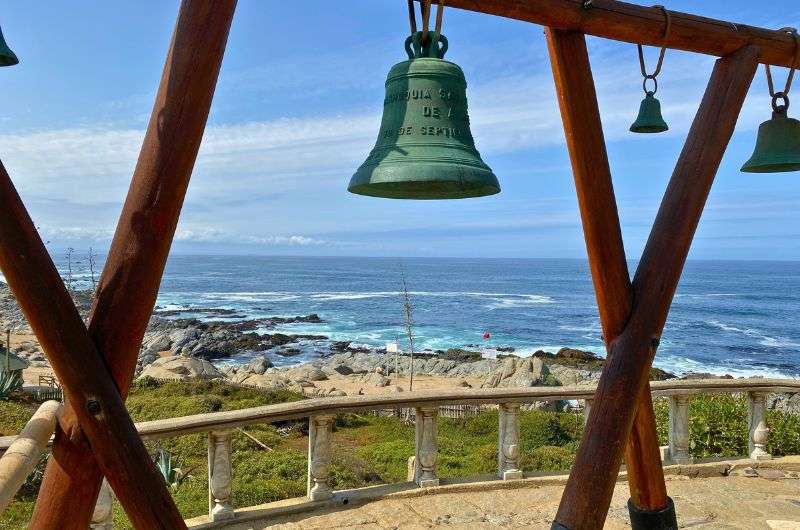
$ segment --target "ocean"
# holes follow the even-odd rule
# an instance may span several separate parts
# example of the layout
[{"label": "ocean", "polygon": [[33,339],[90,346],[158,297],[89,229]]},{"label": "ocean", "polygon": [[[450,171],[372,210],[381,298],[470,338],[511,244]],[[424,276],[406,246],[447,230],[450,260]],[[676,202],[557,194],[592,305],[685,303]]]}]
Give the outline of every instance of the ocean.
[{"label": "ocean", "polygon": [[[495,356],[500,348],[513,348],[517,355],[526,356],[539,349],[554,352],[563,346],[605,353],[588,265],[583,260],[557,259],[493,259],[213,256],[174,255],[168,262],[158,300],[158,310],[205,308],[227,308],[246,318],[319,314],[323,323],[286,324],[276,330],[284,333],[317,334],[376,347],[397,341],[405,348],[403,307],[399,291],[404,274],[412,303],[416,350],[458,348],[483,351],[485,356]],[[748,376],[799,377],[800,365],[800,262],[726,261],[688,261],[654,362],[657,367],[677,373],[693,371]],[[307,343],[301,356],[275,359],[280,364],[304,362],[319,355],[320,343]],[[89,284],[85,256],[73,260],[73,276],[81,287]],[[63,274],[66,269],[66,258],[57,255],[57,263]],[[200,312],[181,315],[220,320]],[[231,362],[244,362],[252,356],[243,355]]]}]

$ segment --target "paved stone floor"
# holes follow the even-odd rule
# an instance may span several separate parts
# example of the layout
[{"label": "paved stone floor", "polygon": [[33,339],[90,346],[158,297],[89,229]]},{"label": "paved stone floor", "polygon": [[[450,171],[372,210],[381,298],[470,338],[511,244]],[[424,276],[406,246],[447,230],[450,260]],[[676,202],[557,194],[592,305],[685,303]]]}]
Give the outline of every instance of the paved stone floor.
[{"label": "paved stone floor", "polygon": [[[231,527],[237,530],[256,529],[306,530],[317,529],[405,529],[442,528],[457,529],[516,528],[549,529],[559,501],[563,486],[538,486],[533,484],[514,489],[498,489],[383,499],[335,511],[306,513],[301,515],[285,516],[272,520],[268,526],[256,523],[244,523]],[[757,477],[737,476],[706,478],[669,477],[668,487],[678,509],[680,527],[704,529],[800,529],[800,481],[795,474],[785,475],[780,472],[770,476],[769,472]],[[618,483],[605,529],[629,529],[626,504],[628,497],[627,483]]]}]

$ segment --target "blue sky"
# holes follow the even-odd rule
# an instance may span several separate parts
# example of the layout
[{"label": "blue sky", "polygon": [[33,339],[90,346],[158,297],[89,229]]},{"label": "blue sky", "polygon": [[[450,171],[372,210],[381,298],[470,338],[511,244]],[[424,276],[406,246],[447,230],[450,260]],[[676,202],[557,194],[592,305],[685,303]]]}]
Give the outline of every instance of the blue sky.
[{"label": "blue sky", "polygon": [[[585,255],[572,179],[542,31],[540,26],[448,9],[442,27],[450,42],[448,58],[461,65],[467,76],[472,127],[478,149],[500,179],[503,193],[490,198],[426,202],[380,200],[347,194],[348,178],[367,155],[377,136],[386,72],[404,56],[402,45],[408,29],[404,0],[355,0],[346,4],[317,0],[294,2],[240,0],[206,133],[176,237],[176,251],[330,255],[541,257],[581,257]],[[0,154],[41,232],[52,246],[103,249],[110,240],[138,153],[178,7],[178,1],[52,2],[6,1],[0,24],[21,65],[0,70],[4,106],[0,110]],[[627,131],[642,97],[635,45],[588,38],[628,256],[638,257],[713,64],[713,57],[668,51],[658,93],[671,132],[660,135],[633,135]],[[738,169],[751,153],[758,124],[769,117],[769,99],[762,67],[750,92],[695,241],[691,257],[703,259],[800,259],[800,174],[744,175]],[[800,25],[800,7],[788,0],[754,4],[743,0],[694,2],[670,0],[667,8],[769,27]],[[782,83],[787,70],[776,69],[777,83]],[[647,49],[652,64],[658,50]]]}]

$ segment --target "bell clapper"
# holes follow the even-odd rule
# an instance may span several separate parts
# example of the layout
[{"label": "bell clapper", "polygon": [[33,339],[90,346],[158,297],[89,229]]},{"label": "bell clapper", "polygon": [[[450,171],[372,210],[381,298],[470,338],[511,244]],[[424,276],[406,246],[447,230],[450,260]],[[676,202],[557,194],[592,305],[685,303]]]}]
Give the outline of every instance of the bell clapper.
[{"label": "bell clapper", "polygon": [[755,150],[749,160],[742,166],[741,171],[755,173],[766,173],[800,171],[800,121],[788,117],[788,111],[790,103],[788,95],[790,91],[796,68],[800,65],[800,36],[795,28],[783,28],[785,32],[793,36],[795,40],[795,60],[790,70],[783,90],[775,92],[771,69],[769,64],[765,64],[765,69],[769,93],[771,97],[772,115],[771,119],[762,123],[759,128]]},{"label": "bell clapper", "polygon": [[[642,44],[637,44],[638,55],[643,82],[642,86],[645,96],[640,105],[639,113],[636,120],[630,127],[630,131],[636,133],[658,133],[667,131],[668,127],[662,116],[660,101],[654,97],[658,90],[657,77],[661,70],[666,51],[666,47],[661,48],[655,70],[651,74],[647,73]],[[666,41],[671,25],[671,19],[668,11],[662,6],[653,6],[662,10],[665,18],[664,40]],[[653,89],[649,91],[647,85],[648,80],[652,81]]]}]

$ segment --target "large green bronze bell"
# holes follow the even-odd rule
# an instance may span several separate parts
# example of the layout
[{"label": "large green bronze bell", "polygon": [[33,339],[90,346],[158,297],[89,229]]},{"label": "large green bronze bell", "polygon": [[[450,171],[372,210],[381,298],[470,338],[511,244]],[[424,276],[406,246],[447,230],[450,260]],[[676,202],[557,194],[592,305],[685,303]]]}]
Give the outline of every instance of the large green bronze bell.
[{"label": "large green bronze bell", "polygon": [[660,101],[654,97],[654,92],[648,90],[645,97],[641,103],[639,113],[636,120],[630,127],[630,131],[636,133],[660,133],[668,130],[668,127],[662,116]]},{"label": "large green bronze bell", "polygon": [[500,191],[498,180],[476,150],[470,128],[467,106],[465,77],[459,66],[443,59],[448,46],[445,36],[431,30],[426,41],[422,43],[422,32],[416,32],[406,40],[405,44],[409,59],[393,66],[387,77],[383,116],[377,141],[366,160],[351,178],[348,189],[352,193],[377,197],[401,199],[454,199],[492,195]]},{"label": "large green bronze bell", "polygon": [[0,67],[16,65],[19,61],[17,57],[14,53],[8,46],[4,38],[2,33],[2,29],[0,29]]},{"label": "large green bronze bell", "polygon": [[775,107],[771,119],[762,123],[759,128],[756,146],[751,158],[742,166],[741,171],[745,172],[758,173],[787,172],[800,170],[800,121],[787,116],[788,105]]}]

